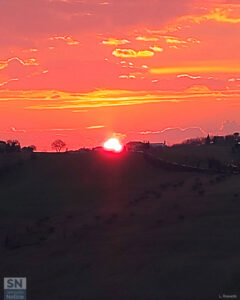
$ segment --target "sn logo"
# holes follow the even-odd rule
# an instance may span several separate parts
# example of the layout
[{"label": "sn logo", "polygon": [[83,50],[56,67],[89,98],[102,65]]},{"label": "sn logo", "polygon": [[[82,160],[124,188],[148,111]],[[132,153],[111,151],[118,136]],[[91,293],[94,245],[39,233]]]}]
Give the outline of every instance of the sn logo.
[{"label": "sn logo", "polygon": [[4,289],[11,290],[26,290],[26,278],[4,278]]}]

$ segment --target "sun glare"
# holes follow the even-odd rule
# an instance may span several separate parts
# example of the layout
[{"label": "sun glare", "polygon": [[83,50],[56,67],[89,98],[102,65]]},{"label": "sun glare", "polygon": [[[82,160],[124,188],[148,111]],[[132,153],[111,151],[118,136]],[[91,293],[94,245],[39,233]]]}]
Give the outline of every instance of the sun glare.
[{"label": "sun glare", "polygon": [[123,146],[120,144],[119,140],[115,138],[112,138],[108,140],[104,143],[104,149],[109,150],[107,151],[121,152],[123,150]]}]

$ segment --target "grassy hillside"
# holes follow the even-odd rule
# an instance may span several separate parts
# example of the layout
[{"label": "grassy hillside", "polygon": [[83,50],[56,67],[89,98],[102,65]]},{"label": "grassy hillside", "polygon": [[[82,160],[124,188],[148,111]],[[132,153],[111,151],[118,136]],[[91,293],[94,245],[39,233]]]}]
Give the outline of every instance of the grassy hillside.
[{"label": "grassy hillside", "polygon": [[2,276],[28,276],[28,297],[35,300],[46,299],[56,300],[67,299],[129,299],[152,300],[159,299],[184,300],[217,299],[220,293],[231,294],[240,293],[240,239],[240,196],[239,175],[200,174],[196,173],[168,171],[155,167],[144,160],[142,154],[107,154],[90,152],[82,154],[37,154],[35,159],[17,154],[16,164],[0,175],[0,188],[1,192],[0,209],[1,264],[0,269]]},{"label": "grassy hillside", "polygon": [[213,158],[218,160],[224,164],[228,163],[231,161],[240,161],[240,153],[239,149],[234,148],[231,144],[215,145],[216,144],[208,145],[200,145],[200,146],[180,144],[169,148],[165,148],[153,150],[154,154],[162,158],[167,160],[181,163],[195,166],[198,165],[203,168],[208,167],[208,160]]}]

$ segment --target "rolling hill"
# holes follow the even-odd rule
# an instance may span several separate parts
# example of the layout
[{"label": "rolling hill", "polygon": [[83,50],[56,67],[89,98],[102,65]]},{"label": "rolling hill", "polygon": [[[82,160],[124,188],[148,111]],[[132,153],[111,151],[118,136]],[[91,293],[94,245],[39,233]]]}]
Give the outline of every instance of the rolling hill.
[{"label": "rolling hill", "polygon": [[28,294],[30,299],[92,299],[127,299],[150,300],[158,299],[187,300],[218,299],[219,294],[239,294],[240,229],[240,175],[222,174],[207,174],[162,169],[151,164],[139,153],[121,153],[121,154],[89,152],[85,153],[61,154],[39,153],[31,159],[20,154],[12,155],[15,164],[1,172],[0,179],[1,202],[0,200],[1,272],[4,276],[26,276],[28,281]]}]

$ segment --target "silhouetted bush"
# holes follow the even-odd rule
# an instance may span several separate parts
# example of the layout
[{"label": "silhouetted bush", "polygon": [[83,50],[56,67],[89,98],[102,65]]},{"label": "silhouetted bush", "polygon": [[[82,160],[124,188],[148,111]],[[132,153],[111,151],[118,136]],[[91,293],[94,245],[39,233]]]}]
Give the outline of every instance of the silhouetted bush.
[{"label": "silhouetted bush", "polygon": [[185,145],[190,145],[197,146],[205,144],[206,140],[205,138],[191,138],[193,139],[188,139],[183,142],[182,144]]},{"label": "silhouetted bush", "polygon": [[35,150],[36,152],[36,146],[34,145],[30,145],[32,146],[27,146],[22,148],[21,150],[22,152],[33,153]]}]

